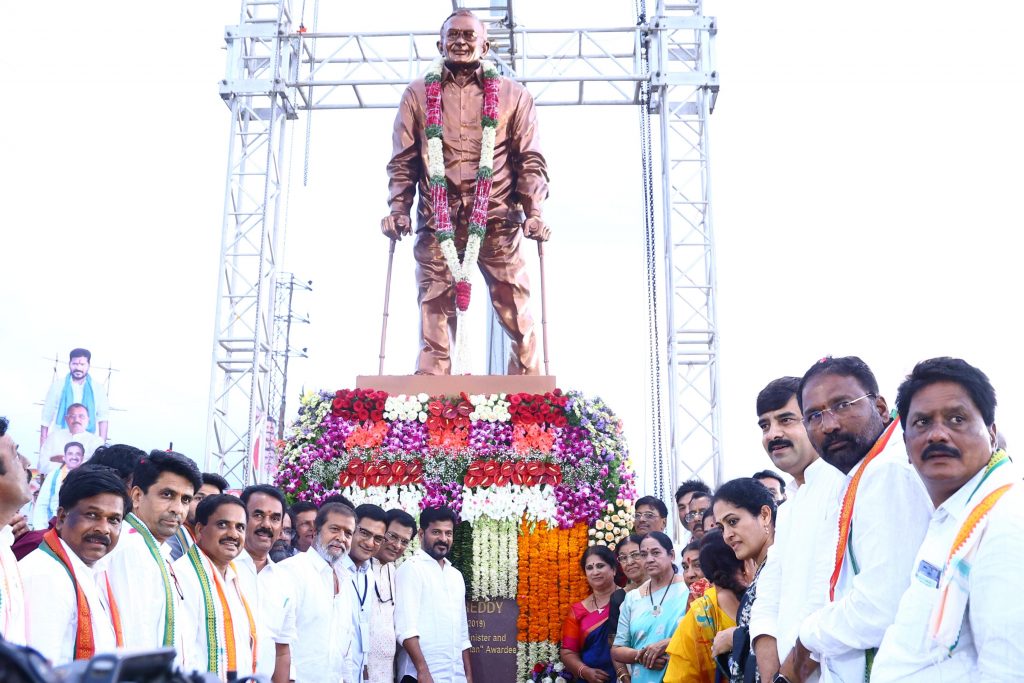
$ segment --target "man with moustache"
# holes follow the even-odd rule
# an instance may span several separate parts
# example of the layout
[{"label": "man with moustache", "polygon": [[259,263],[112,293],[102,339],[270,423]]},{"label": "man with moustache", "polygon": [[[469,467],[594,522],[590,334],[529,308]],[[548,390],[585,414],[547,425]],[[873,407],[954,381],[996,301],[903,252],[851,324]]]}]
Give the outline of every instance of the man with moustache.
[{"label": "man with moustache", "polygon": [[375,598],[371,615],[370,634],[371,642],[368,666],[370,683],[395,683],[395,658],[397,646],[394,616],[396,588],[395,577],[395,561],[402,556],[417,534],[417,524],[413,517],[402,509],[391,509],[386,512],[387,524],[385,540],[371,561],[375,580]]},{"label": "man with moustache", "polygon": [[358,683],[346,677],[347,658],[353,639],[351,615],[353,607],[350,577],[342,561],[349,551],[356,528],[355,511],[341,503],[325,503],[318,511],[314,522],[315,532],[314,541],[309,551],[299,553],[275,566],[275,571],[282,571],[281,582],[286,588],[286,622],[295,626],[290,642],[290,655],[294,681],[305,683]]},{"label": "man with moustache", "polygon": [[200,473],[194,462],[180,453],[155,450],[139,461],[133,473],[133,485],[130,491],[132,510],[125,518],[126,525],[115,551],[110,555],[108,572],[116,601],[125,608],[121,616],[126,647],[136,649],[177,648],[180,662],[188,661],[183,635],[177,622],[183,597],[170,560],[170,551],[166,542],[177,530],[185,518],[191,499],[202,484]]},{"label": "man with moustache", "polygon": [[356,507],[356,530],[348,553],[343,561],[350,576],[350,586],[353,592],[352,619],[353,639],[347,666],[348,680],[360,681],[369,679],[368,659],[371,640],[371,616],[376,588],[375,575],[371,567],[371,560],[386,540],[384,535],[387,529],[386,513],[378,505],[364,504]]},{"label": "man with moustache", "polygon": [[643,496],[636,501],[635,508],[635,514],[634,533],[644,535],[653,531],[665,531],[667,524],[668,509],[664,502],[654,496]]},{"label": "man with moustache", "polygon": [[[758,424],[762,432],[762,445],[774,465],[793,478],[793,491],[786,505],[778,507],[775,538],[759,576],[757,600],[753,603],[749,628],[761,680],[770,682],[795,644],[802,619],[824,605],[831,568],[828,553],[822,553],[819,539],[835,536],[838,516],[836,503],[847,481],[840,471],[819,457],[807,435],[797,397],[800,381],[798,377],[781,377],[768,383],[756,397],[756,411]],[[834,541],[824,547],[834,548]]]},{"label": "man with moustache", "polygon": [[176,560],[186,553],[195,542],[196,509],[201,501],[205,498],[212,495],[222,494],[228,489],[228,481],[223,477],[214,473],[201,473],[202,484],[191,501],[185,521],[174,534],[168,539],[167,543],[171,550],[171,560]]},{"label": "man with moustache", "polygon": [[215,674],[222,681],[230,681],[256,673],[258,638],[255,607],[242,588],[234,562],[242,550],[246,532],[246,509],[241,500],[233,495],[215,494],[203,499],[196,509],[196,542],[173,564],[183,597],[183,602],[179,624],[188,645],[189,658],[185,660],[186,667]]},{"label": "man with moustache", "polygon": [[684,522],[692,540],[701,541],[708,529],[704,522],[705,517],[710,509],[712,510],[712,495],[699,491],[693,494],[690,500],[687,513],[684,517]]},{"label": "man with moustache", "polygon": [[285,516],[285,499],[280,489],[264,484],[246,486],[240,497],[248,514],[244,549],[234,562],[243,590],[255,612],[258,634],[257,673],[270,676],[274,683],[287,683],[289,677],[290,657],[288,643],[293,636],[285,622],[285,592],[270,551],[281,534]]},{"label": "man with moustache", "polygon": [[298,501],[291,508],[291,514],[294,525],[293,546],[297,552],[306,552],[313,544],[316,532],[315,525],[318,509],[316,505],[307,501]]},{"label": "man with moustache", "polygon": [[[414,254],[416,258],[421,345],[416,374],[447,374],[451,372],[450,346],[454,340],[456,320],[456,284],[439,241],[431,190],[440,182],[447,183],[449,215],[460,260],[471,230],[484,230],[478,260],[497,318],[512,342],[507,374],[538,374],[534,321],[527,309],[530,284],[521,250],[520,221],[524,236],[540,241],[548,240],[551,231],[540,216],[548,191],[547,165],[539,147],[534,101],[525,87],[513,80],[499,77],[492,173],[478,180],[483,141],[482,121],[486,79],[481,61],[489,52],[486,27],[468,9],[457,9],[443,22],[437,47],[444,61],[440,77],[441,138],[436,138],[442,159],[430,159],[427,122],[427,85],[424,78],[414,81],[403,94],[394,125],[392,157],[388,165],[390,214],[381,220],[382,232],[394,241],[412,233],[410,214],[418,188],[419,198]],[[489,199],[482,208],[485,217],[473,219],[475,193],[480,182],[491,181]],[[431,164],[440,169],[440,178],[431,179]]]},{"label": "man with moustache", "polygon": [[911,460],[936,507],[913,567],[913,578],[900,601],[895,621],[886,632],[872,670],[872,682],[988,682],[1019,680],[1024,670],[1024,647],[1019,626],[1024,623],[1024,602],[1007,591],[1007,578],[1016,576],[1024,564],[1024,504],[1020,467],[1009,461],[1004,450],[998,450],[995,420],[996,394],[985,373],[962,360],[945,357],[919,362],[898,390],[896,403],[904,428],[904,441]]},{"label": "man with moustache", "polygon": [[128,495],[115,471],[103,466],[86,465],[68,473],[60,492],[56,526],[44,534],[42,544],[19,563],[25,589],[29,645],[37,650],[55,667],[80,659],[89,659],[98,653],[111,652],[123,645],[120,611],[111,591],[102,561],[117,545],[124,515],[129,505]]},{"label": "man with moustache", "polygon": [[822,679],[856,683],[869,679],[872,659],[886,629],[894,620],[898,600],[908,585],[914,556],[926,532],[932,505],[918,477],[909,464],[896,434],[899,420],[891,418],[873,373],[861,359],[851,356],[838,358],[826,357],[813,365],[801,380],[797,394],[807,434],[818,455],[847,478],[842,495],[834,504],[839,511],[837,540],[834,534],[821,538],[816,547],[825,551],[831,566],[827,604],[803,619],[795,645],[780,669],[781,680],[804,681],[820,663]]},{"label": "man with moustache", "polygon": [[75,403],[68,406],[63,416],[63,421],[66,426],[53,431],[41,445],[39,454],[38,469],[44,475],[49,476],[55,468],[55,464],[62,459],[67,443],[74,441],[79,443],[83,446],[85,459],[90,458],[96,450],[104,444],[103,439],[86,431],[90,420],[88,408],[80,403]]},{"label": "man with moustache", "polygon": [[37,529],[46,529],[51,518],[55,516],[59,505],[59,492],[62,484],[69,473],[82,464],[85,454],[85,448],[80,442],[70,441],[64,446],[64,453],[61,465],[47,477],[38,495],[32,514],[32,528]]},{"label": "man with moustache", "polygon": [[18,446],[8,432],[9,423],[6,418],[0,417],[0,520],[4,520],[5,525],[0,532],[0,636],[12,643],[23,645],[26,641],[24,591],[17,562],[11,550],[12,534],[5,521],[12,519],[21,507],[30,500],[29,485],[25,461],[18,450]]},{"label": "man with moustache", "polygon": [[[87,416],[93,416],[87,419],[85,430],[91,435],[98,435],[99,444],[106,441],[108,432],[108,418],[109,410],[107,396],[102,386],[93,382],[90,374],[91,352],[83,348],[74,348],[69,354],[69,372],[63,379],[55,378],[44,402],[40,435],[40,446],[47,441],[49,429],[55,418],[62,419],[71,404],[82,405],[87,411]],[[88,455],[93,450],[89,448]]]},{"label": "man with moustache", "polygon": [[396,638],[403,648],[399,656],[398,675],[400,683],[473,683],[469,654],[470,646],[465,600],[465,584],[462,574],[445,559],[453,540],[456,515],[450,508],[426,508],[420,515],[420,547],[413,556],[399,567],[396,578]]},{"label": "man with moustache", "polygon": [[682,482],[675,492],[675,498],[677,505],[677,512],[681,529],[680,535],[681,541],[681,545],[685,546],[691,539],[691,535],[687,524],[685,518],[689,511],[689,505],[694,495],[701,493],[711,496],[711,488],[701,480],[696,478]]}]

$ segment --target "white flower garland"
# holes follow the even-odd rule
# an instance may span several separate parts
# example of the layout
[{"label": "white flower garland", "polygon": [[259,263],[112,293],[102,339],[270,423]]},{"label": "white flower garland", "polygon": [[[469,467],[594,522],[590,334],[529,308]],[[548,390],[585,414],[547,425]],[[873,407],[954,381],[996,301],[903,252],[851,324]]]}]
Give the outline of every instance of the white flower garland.
[{"label": "white flower garland", "polygon": [[497,520],[482,516],[472,526],[473,552],[474,559],[473,568],[471,599],[477,600],[506,598],[513,599],[517,598],[518,580],[518,524],[510,519]]},{"label": "white flower garland", "polygon": [[[447,265],[456,283],[463,282],[468,283],[472,272],[476,269],[482,236],[471,230],[463,259],[461,263],[453,239],[440,239],[439,244]],[[456,306],[457,328],[452,360],[451,374],[466,374],[471,370],[464,310]],[[428,135],[427,156],[428,171],[431,178],[442,178],[446,175],[443,154],[443,141],[441,137],[432,137]],[[489,173],[493,172],[495,142],[497,125],[482,125],[481,153],[479,167]],[[443,58],[438,58],[433,62],[426,75],[427,82],[440,80],[444,63]],[[498,78],[497,68],[491,62],[484,62],[483,71],[485,80]],[[435,215],[440,211],[448,211],[448,206],[434,207]],[[487,96],[485,88],[485,110]],[[483,222],[486,228],[486,215]]]}]

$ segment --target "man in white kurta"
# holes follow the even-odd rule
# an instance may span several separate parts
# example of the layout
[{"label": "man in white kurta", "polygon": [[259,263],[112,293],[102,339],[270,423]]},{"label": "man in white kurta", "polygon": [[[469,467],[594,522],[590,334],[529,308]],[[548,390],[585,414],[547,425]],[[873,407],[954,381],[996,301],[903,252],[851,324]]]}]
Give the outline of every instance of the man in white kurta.
[{"label": "man in white kurta", "polygon": [[340,503],[328,503],[321,507],[316,516],[314,542],[307,552],[300,553],[279,563],[275,569],[282,572],[281,580],[287,591],[286,622],[295,624],[295,634],[290,646],[293,681],[305,683],[359,683],[346,679],[346,664],[353,637],[351,620],[352,594],[350,576],[340,560],[348,551],[355,529],[355,515],[351,508]]},{"label": "man in white kurta", "polygon": [[[109,552],[117,546],[128,499],[122,481],[114,471],[104,467],[86,466],[69,472],[61,492],[55,528],[47,531],[40,545],[20,561],[26,593],[26,607],[29,645],[38,650],[55,666],[113,651],[118,647],[117,605],[111,605],[104,565]],[[79,612],[79,590],[88,608],[88,614]]]},{"label": "man in white kurta", "polygon": [[1010,461],[1003,450],[996,451],[995,393],[985,375],[960,359],[938,358],[920,362],[901,387],[896,400],[901,416],[906,418],[906,447],[936,506],[925,538],[915,559],[909,585],[900,602],[895,621],[887,630],[874,663],[871,682],[946,683],[1019,681],[1024,673],[1024,640],[1020,637],[1024,618],[1024,602],[1013,591],[1014,579],[1024,565],[1024,491],[1021,487],[1022,469]]},{"label": "man in white kurta", "polygon": [[62,464],[46,478],[39,492],[32,514],[32,528],[37,530],[46,529],[51,518],[56,515],[59,504],[59,492],[64,480],[70,472],[82,464],[85,454],[83,445],[74,441],[70,441],[65,445]]},{"label": "man in white kurta", "polygon": [[[762,444],[774,464],[794,478],[786,504],[778,507],[774,542],[768,553],[768,559],[759,574],[757,599],[752,606],[749,628],[762,680],[770,681],[795,644],[801,620],[826,603],[832,555],[821,551],[821,539],[835,536],[837,530],[838,504],[846,479],[839,470],[819,458],[807,436],[796,395],[800,378],[784,377],[772,381],[759,394],[757,400],[758,423],[762,431]],[[808,680],[818,680],[817,672]],[[769,651],[761,650],[762,641]],[[834,541],[824,547],[834,548]]]},{"label": "man in white kurta", "polygon": [[194,462],[179,453],[153,451],[140,460],[134,471],[131,493],[133,512],[127,515],[118,545],[109,557],[108,572],[117,603],[122,606],[122,621],[126,648],[153,650],[166,646],[176,647],[179,662],[189,661],[186,640],[182,638],[178,617],[183,599],[181,589],[170,561],[170,549],[165,542],[184,521],[192,497],[201,485],[201,476]]},{"label": "man in white kurta", "polygon": [[848,539],[841,549],[833,533],[814,544],[829,557],[830,576],[836,576],[833,595],[826,595],[826,604],[802,620],[795,647],[781,669],[792,681],[811,658],[820,662],[822,682],[862,683],[869,673],[870,658],[895,616],[897,602],[908,584],[911,564],[926,530],[932,506],[922,483],[908,463],[902,447],[898,421],[892,418],[871,371],[858,357],[819,360],[804,376],[801,386],[801,406],[808,437],[821,457],[847,477],[843,496],[857,478]]},{"label": "man in white kurta", "polygon": [[[451,547],[454,527],[454,514],[443,508],[439,510],[427,509],[421,515],[421,546],[412,557],[399,567],[396,577],[396,610],[395,615],[397,639],[404,649],[399,655],[398,670],[399,682],[406,676],[419,680],[428,672],[434,683],[459,683],[472,680],[468,665],[469,638],[465,599],[465,584],[463,576],[445,557]],[[440,518],[434,513],[446,511]]]},{"label": "man in white kurta", "polygon": [[241,500],[246,504],[247,520],[245,548],[234,562],[244,592],[256,612],[258,636],[257,672],[272,678],[278,666],[280,653],[282,670],[278,677],[287,679],[288,657],[284,657],[284,652],[295,637],[295,624],[286,620],[286,592],[281,585],[282,576],[269,553],[275,541],[280,538],[285,516],[285,502],[280,491],[266,485],[253,485],[242,491]]},{"label": "man in white kurta", "polygon": [[103,439],[85,430],[89,420],[88,410],[83,406],[76,404],[69,407],[64,418],[64,426],[51,432],[40,448],[38,464],[39,471],[48,476],[59,466],[53,458],[63,456],[67,443],[76,442],[83,445],[85,459],[91,457],[95,450],[104,443]]},{"label": "man in white kurta", "polygon": [[[77,629],[77,594],[64,566],[40,548],[29,553],[19,564],[26,592],[26,609],[28,616],[28,643],[55,666],[70,663],[74,658]],[[105,589],[105,573],[101,562],[91,567],[85,564],[65,542],[60,541],[73,566],[75,576],[89,605],[96,655],[116,650],[116,640]]]},{"label": "man in white kurta", "polygon": [[[256,628],[256,609],[252,597],[245,592],[234,562],[244,543],[246,518],[245,506],[236,496],[217,494],[205,498],[196,509],[196,544],[172,564],[184,597],[179,621],[190,657],[185,662],[187,668],[216,674],[224,681],[252,675],[255,671],[258,632]],[[229,637],[234,655],[234,662],[229,657]],[[212,624],[207,621],[211,612],[215,616]]]}]

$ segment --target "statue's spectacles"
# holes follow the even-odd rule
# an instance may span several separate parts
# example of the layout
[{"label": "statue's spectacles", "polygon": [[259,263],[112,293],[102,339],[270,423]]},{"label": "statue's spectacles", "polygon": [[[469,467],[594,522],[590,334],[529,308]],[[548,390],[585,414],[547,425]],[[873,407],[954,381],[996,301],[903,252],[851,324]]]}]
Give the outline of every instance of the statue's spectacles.
[{"label": "statue's spectacles", "polygon": [[461,38],[468,43],[475,43],[477,36],[475,30],[465,29],[467,30],[449,29],[446,34],[446,38],[449,43],[455,43]]}]

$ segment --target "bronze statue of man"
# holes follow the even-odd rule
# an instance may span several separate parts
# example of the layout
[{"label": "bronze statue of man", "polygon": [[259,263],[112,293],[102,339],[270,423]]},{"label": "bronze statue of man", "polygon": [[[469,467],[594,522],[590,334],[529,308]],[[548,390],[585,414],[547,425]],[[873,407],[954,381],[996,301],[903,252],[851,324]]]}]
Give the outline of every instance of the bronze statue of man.
[{"label": "bronze statue of man", "polygon": [[[480,246],[478,263],[501,325],[512,341],[508,374],[538,374],[537,346],[533,320],[528,311],[529,281],[520,248],[522,235],[540,241],[548,240],[551,231],[541,218],[542,204],[548,193],[547,165],[539,147],[534,101],[528,91],[515,81],[500,77],[493,165],[493,182],[487,210],[487,230]],[[392,157],[388,165],[390,214],[381,221],[382,232],[393,240],[412,233],[410,214],[417,186],[419,195],[414,255],[416,259],[421,342],[416,374],[447,374],[451,372],[451,351],[455,338],[456,315],[455,282],[435,234],[436,223],[429,184],[426,124],[427,102],[425,79],[413,81],[404,92],[394,126]],[[481,59],[490,51],[485,27],[469,10],[458,10],[444,21],[437,46],[444,60],[441,76],[442,141],[449,210],[460,260],[466,248],[481,155],[484,71]]]}]

